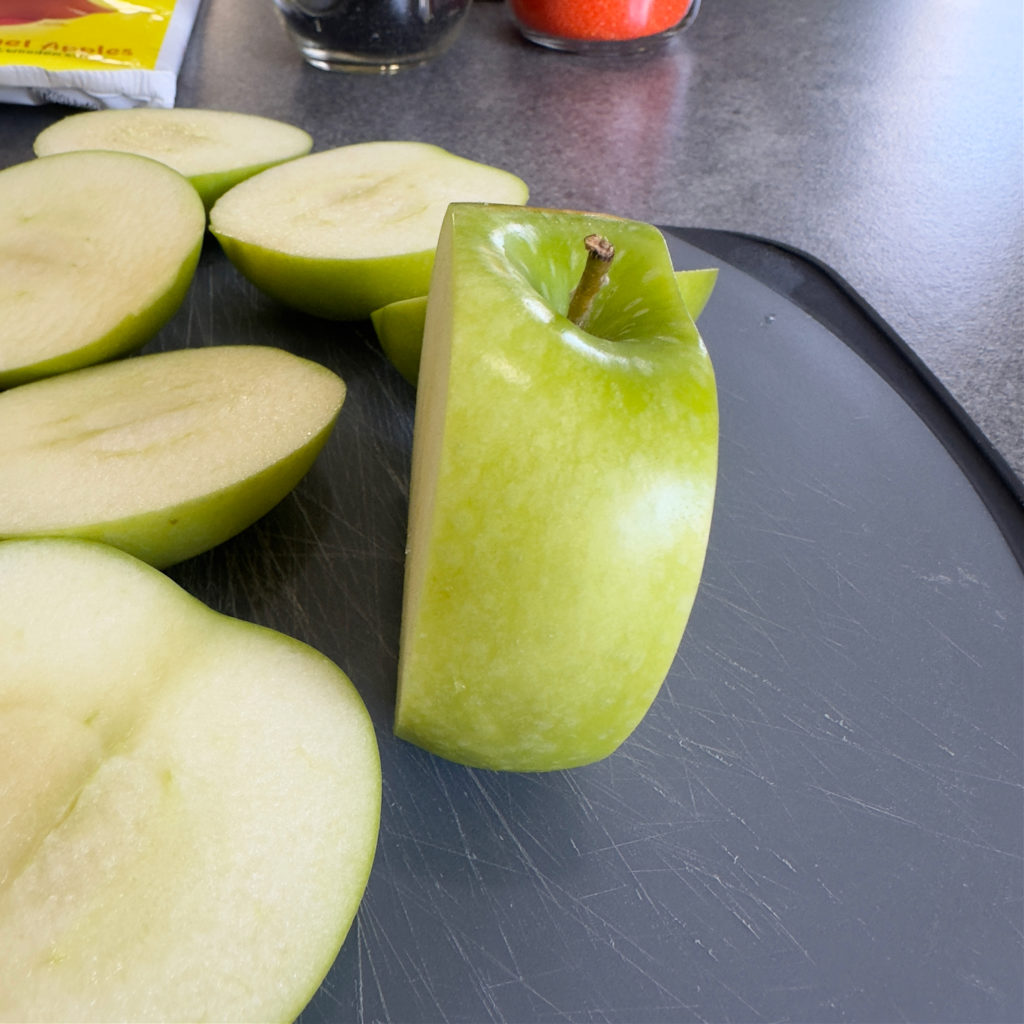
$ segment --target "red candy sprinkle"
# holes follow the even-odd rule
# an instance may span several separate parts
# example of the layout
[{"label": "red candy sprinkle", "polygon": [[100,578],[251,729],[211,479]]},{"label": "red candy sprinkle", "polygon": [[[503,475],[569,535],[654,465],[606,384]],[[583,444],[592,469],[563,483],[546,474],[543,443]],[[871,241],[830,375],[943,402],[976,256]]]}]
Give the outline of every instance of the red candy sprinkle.
[{"label": "red candy sprinkle", "polygon": [[565,39],[603,41],[635,39],[659,33],[672,28],[682,20],[691,6],[693,0],[509,0],[513,13],[523,27],[531,31]]}]

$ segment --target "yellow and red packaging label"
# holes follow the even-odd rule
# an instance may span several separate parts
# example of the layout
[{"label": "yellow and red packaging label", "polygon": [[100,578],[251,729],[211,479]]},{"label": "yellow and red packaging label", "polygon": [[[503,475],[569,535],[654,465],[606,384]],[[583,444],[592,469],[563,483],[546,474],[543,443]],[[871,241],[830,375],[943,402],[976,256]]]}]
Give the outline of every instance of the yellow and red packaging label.
[{"label": "yellow and red packaging label", "polygon": [[201,0],[0,0],[0,101],[26,103],[57,102],[92,108],[144,106],[173,107],[178,73]]}]

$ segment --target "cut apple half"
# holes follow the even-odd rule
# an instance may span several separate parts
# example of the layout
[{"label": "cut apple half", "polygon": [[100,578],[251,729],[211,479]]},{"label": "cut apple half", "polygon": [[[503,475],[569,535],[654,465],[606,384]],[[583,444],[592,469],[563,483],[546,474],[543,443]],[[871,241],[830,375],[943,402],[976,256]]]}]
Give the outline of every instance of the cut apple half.
[{"label": "cut apple half", "polygon": [[205,213],[200,198],[184,177],[159,162],[135,155],[105,152],[79,152],[46,157],[15,165],[0,172],[0,389],[123,355],[145,344],[178,308],[193,278],[205,230]]},{"label": "cut apple half", "polygon": [[312,149],[313,139],[307,132],[291,124],[258,115],[207,109],[173,108],[136,108],[89,111],[68,115],[43,130],[35,139],[34,150],[37,156],[83,150],[111,150],[151,157],[177,170],[193,184],[208,208],[228,189],[268,167],[305,155]]},{"label": "cut apple half", "polygon": [[337,955],[361,901],[373,862],[380,815],[381,773],[374,730],[363,701],[343,671],[317,651],[280,633],[215,612],[146,564],[105,545],[80,540],[0,541],[0,743],[4,751],[4,779],[0,792],[0,1019],[7,1021],[292,1021],[309,1000]]},{"label": "cut apple half", "polygon": [[526,184],[510,172],[455,155],[437,146],[416,142],[367,142],[311,154],[263,172],[236,186],[218,200],[210,214],[210,227],[232,263],[258,288],[285,304],[317,316],[341,320],[363,319],[389,302],[427,293],[439,230],[449,202],[459,201],[523,204],[529,198]]},{"label": "cut apple half", "polygon": [[345,386],[339,377],[325,367],[269,346],[220,346],[152,354],[77,371],[0,393],[0,537],[73,536],[102,541],[123,549],[160,568],[202,552],[243,530],[280,501],[306,473],[326,440],[344,400]]}]

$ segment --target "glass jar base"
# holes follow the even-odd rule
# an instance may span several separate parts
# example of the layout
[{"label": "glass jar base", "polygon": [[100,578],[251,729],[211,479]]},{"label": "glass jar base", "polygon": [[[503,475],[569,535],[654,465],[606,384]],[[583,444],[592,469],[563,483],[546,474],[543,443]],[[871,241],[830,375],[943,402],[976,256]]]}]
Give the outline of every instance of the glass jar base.
[{"label": "glass jar base", "polygon": [[672,39],[689,25],[696,16],[700,5],[700,0],[693,0],[682,19],[677,23],[659,32],[630,38],[614,39],[595,39],[556,35],[538,30],[522,18],[513,14],[516,25],[523,37],[534,44],[563,52],[585,55],[614,57],[647,54],[664,48]]},{"label": "glass jar base", "polygon": [[527,40],[537,45],[567,53],[596,56],[628,56],[648,53],[664,48],[670,39],[676,35],[678,29],[674,28],[653,35],[624,40],[598,40],[574,39],[552,36],[520,26],[521,33]]},{"label": "glass jar base", "polygon": [[372,75],[387,75],[422,65],[444,53],[457,39],[470,6],[470,0],[394,0],[366,2],[344,0],[273,0],[286,31],[306,63],[320,70],[335,72],[354,72]]},{"label": "glass jar base", "polygon": [[422,66],[441,53],[440,49],[412,55],[404,54],[397,56],[371,56],[324,49],[297,40],[299,50],[306,63],[320,71],[356,73],[371,75],[392,75],[404,70]]}]

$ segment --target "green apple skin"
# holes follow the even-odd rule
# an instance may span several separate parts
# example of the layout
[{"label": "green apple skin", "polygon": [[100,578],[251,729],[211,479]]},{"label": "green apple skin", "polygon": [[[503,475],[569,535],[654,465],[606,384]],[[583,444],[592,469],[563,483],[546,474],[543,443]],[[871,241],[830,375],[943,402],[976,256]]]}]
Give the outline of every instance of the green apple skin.
[{"label": "green apple skin", "polygon": [[252,524],[288,494],[309,470],[329,436],[344,401],[345,383],[327,368],[278,349],[261,346],[216,346],[152,354],[80,370],[0,393],[0,538],[52,536],[92,539],[118,547],[157,567],[166,567],[210,549]]},{"label": "green apple skin", "polygon": [[[373,312],[371,320],[383,352],[407,382],[416,387],[417,383],[424,326],[426,317],[427,294],[392,303]],[[697,270],[683,270],[674,272],[678,287],[692,319],[696,321],[707,304],[717,279],[717,267]]]},{"label": "green apple skin", "polygon": [[305,154],[301,153],[281,160],[276,159],[256,164],[250,164],[227,171],[213,172],[190,175],[188,179],[200,196],[208,213],[220,197],[235,186],[263,171]]},{"label": "green apple skin", "polygon": [[330,320],[353,321],[368,318],[374,310],[402,298],[422,293],[428,290],[434,256],[433,249],[391,256],[360,259],[329,260],[317,256],[309,257],[267,248],[221,234],[214,227],[213,232],[229,260],[239,272],[261,291],[285,305],[311,315]]},{"label": "green apple skin", "polygon": [[701,269],[676,271],[675,275],[680,294],[692,319],[696,322],[703,312],[710,298],[717,280],[718,274],[718,268],[703,268]]},{"label": "green apple skin", "polygon": [[151,567],[113,548],[83,540],[0,541],[0,743],[4,751],[4,781],[0,796],[0,1019],[64,1021],[294,1020],[321,982],[349,931],[372,869],[380,817],[381,773],[374,729],[361,698],[346,675],[322,654],[288,636],[214,612]]},{"label": "green apple skin", "polygon": [[34,140],[33,149],[37,156],[88,149],[100,149],[139,154],[163,162],[186,177],[199,194],[207,211],[230,188],[268,168],[309,153],[314,143],[311,135],[296,126],[270,118],[236,112],[181,107],[168,109],[154,108],[105,109],[70,114],[44,129]]},{"label": "green apple skin", "polygon": [[267,170],[227,192],[210,211],[210,229],[233,265],[260,290],[284,304],[314,316],[341,321],[368,319],[374,310],[401,299],[427,294],[438,232],[448,202],[462,200],[526,203],[528,196],[527,184],[510,172],[461,157],[434,145],[416,142],[382,141],[355,144],[315,153]]},{"label": "green apple skin", "polygon": [[[537,771],[571,768],[598,760],[613,752],[639,724],[661,687],[681,641],[702,573],[715,493],[718,440],[717,393],[710,358],[679,292],[664,237],[650,225],[569,212],[454,203],[445,220],[429,297],[416,409],[395,732],[400,737],[451,760],[487,769]],[[598,294],[586,331],[563,315],[584,263],[583,238],[594,231],[607,237],[617,249],[606,285]]]},{"label": "green apple skin", "polygon": [[77,152],[41,158],[0,170],[0,317],[5,332],[0,349],[0,388],[8,388],[128,354],[144,345],[179,309],[194,276],[205,231],[205,212],[196,192],[180,174],[151,159],[123,153]]},{"label": "green apple skin", "polygon": [[391,363],[408,383],[415,387],[417,383],[427,305],[427,295],[420,295],[390,303],[374,311],[370,318],[382,350]]}]

